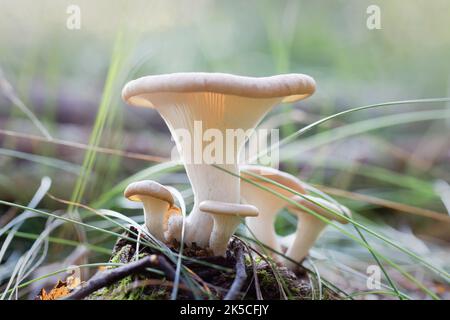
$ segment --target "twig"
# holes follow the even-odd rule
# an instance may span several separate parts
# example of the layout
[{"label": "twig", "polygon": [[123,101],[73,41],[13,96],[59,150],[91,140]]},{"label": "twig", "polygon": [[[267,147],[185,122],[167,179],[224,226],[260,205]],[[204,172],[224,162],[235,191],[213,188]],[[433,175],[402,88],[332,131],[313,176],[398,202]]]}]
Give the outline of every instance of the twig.
[{"label": "twig", "polygon": [[243,248],[240,246],[237,251],[236,254],[236,273],[235,278],[228,292],[224,298],[224,300],[232,300],[236,299],[239,294],[241,289],[244,284],[246,279],[247,279],[247,276],[245,268]]},{"label": "twig", "polygon": [[157,263],[162,271],[164,271],[165,274],[167,279],[171,281],[173,281],[175,278],[175,274],[176,274],[175,270],[172,266],[163,255],[158,255],[157,258]]},{"label": "twig", "polygon": [[[176,271],[174,267],[172,265],[163,255],[158,255],[157,258],[158,265],[161,270],[165,273],[166,279],[171,281],[173,283],[176,277]],[[182,277],[180,280],[183,287],[179,287],[182,289],[185,287],[190,289],[186,291],[186,292],[189,297],[190,298],[194,298],[193,291]]]},{"label": "twig", "polygon": [[[163,261],[160,256],[152,255],[139,260],[134,262],[132,262],[120,267],[106,271],[97,274],[84,285],[72,293],[64,297],[63,299],[80,300],[84,298],[90,294],[102,288],[110,285],[124,278],[129,275],[138,273],[149,267],[156,266],[160,266],[163,271],[166,272],[167,265],[161,265],[161,261]],[[167,275],[168,279],[171,275]]]}]

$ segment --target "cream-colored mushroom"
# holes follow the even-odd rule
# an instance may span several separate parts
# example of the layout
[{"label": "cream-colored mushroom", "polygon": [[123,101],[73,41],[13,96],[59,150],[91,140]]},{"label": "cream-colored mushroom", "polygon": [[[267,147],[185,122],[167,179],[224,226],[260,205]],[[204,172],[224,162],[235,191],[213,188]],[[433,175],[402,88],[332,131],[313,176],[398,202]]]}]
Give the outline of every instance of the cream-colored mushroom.
[{"label": "cream-colored mushroom", "polygon": [[[287,201],[270,192],[248,182],[242,179],[241,188],[241,194],[244,201],[257,207],[260,213],[257,218],[248,218],[246,222],[251,232],[258,241],[277,252],[282,252],[281,247],[278,242],[274,227],[274,222],[279,211],[288,205]],[[269,179],[277,183],[301,193],[306,193],[299,179],[289,174],[273,168],[256,165],[244,165],[240,167],[241,169],[241,177],[249,180],[263,187],[269,188],[273,191],[288,197],[294,197],[293,193],[281,188],[270,182],[262,179],[263,178]],[[279,255],[273,254],[274,259]]]},{"label": "cream-colored mushroom", "polygon": [[127,186],[124,192],[125,197],[132,201],[142,202],[144,210],[145,220],[145,224],[149,232],[157,239],[164,242],[164,231],[166,230],[169,217],[173,215],[179,215],[179,209],[174,206],[174,199],[172,193],[164,186],[154,181],[148,180],[144,180],[142,181],[134,182]]},{"label": "cream-colored mushroom", "polygon": [[[212,218],[200,212],[199,205],[202,201],[209,200],[236,203],[240,202],[240,180],[228,173],[239,174],[238,160],[240,151],[250,132],[248,130],[255,128],[262,118],[273,106],[282,102],[291,102],[303,99],[311,95],[315,90],[315,82],[311,77],[301,74],[290,74],[259,78],[246,77],[219,73],[177,73],[173,74],[148,76],[129,82],[124,88],[122,94],[124,100],[131,105],[154,108],[160,113],[169,128],[184,162],[187,174],[190,180],[194,195],[194,206],[186,221],[185,243],[190,244],[195,243],[201,247],[208,244],[213,224]],[[223,142],[216,154],[222,153],[223,158],[205,162],[204,153],[209,144],[203,143],[202,136],[210,128],[221,134]],[[240,130],[242,134],[227,136],[227,130]],[[180,226],[174,226],[173,230],[180,230]],[[216,165],[225,170],[217,169],[212,165]],[[172,235],[179,240],[180,235]],[[232,144],[232,149],[226,148]],[[177,219],[178,224],[182,221]]]},{"label": "cream-colored mushroom", "polygon": [[[308,253],[309,249],[313,246],[320,234],[327,225],[326,223],[310,213],[306,212],[298,207],[291,204],[288,209],[293,213],[296,214],[298,218],[296,234],[294,240],[290,245],[285,255],[294,261],[300,263]],[[322,206],[336,212],[348,217],[351,218],[351,212],[347,207],[333,203],[322,198],[307,195],[305,197],[321,205],[320,206],[299,196],[295,196],[293,200],[305,207],[326,218],[344,224],[348,222],[347,220],[321,207]],[[284,259],[283,263],[289,268],[293,269],[297,266],[294,262]]]},{"label": "cream-colored mushroom", "polygon": [[243,218],[248,217],[256,217],[258,214],[258,210],[255,206],[242,204],[229,203],[214,201],[207,201],[200,202],[199,208],[202,212],[211,216],[214,222],[211,236],[209,242],[209,246],[215,255],[222,256],[226,254],[228,243]]}]

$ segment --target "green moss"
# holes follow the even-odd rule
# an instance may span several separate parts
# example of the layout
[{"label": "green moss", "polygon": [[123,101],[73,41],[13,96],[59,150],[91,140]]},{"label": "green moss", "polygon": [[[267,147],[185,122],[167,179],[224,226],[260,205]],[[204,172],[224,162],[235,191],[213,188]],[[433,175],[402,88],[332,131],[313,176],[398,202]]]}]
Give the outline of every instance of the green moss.
[{"label": "green moss", "polygon": [[160,287],[162,288],[156,289],[154,289],[151,294],[147,295],[147,299],[145,300],[161,300],[168,299],[168,298],[170,294],[167,289]]},{"label": "green moss", "polygon": [[128,263],[130,260],[130,256],[132,255],[132,251],[134,251],[131,245],[125,245],[116,253],[110,258],[110,262],[113,263]]},{"label": "green moss", "polygon": [[[266,299],[282,299],[281,287],[289,299],[302,300],[312,299],[313,291],[309,277],[303,272],[295,274],[286,268],[270,263],[265,259],[255,255],[252,261],[250,255],[244,255],[248,282],[243,287],[248,288],[244,299],[256,299],[258,292]],[[170,299],[171,287],[166,285],[164,278],[144,272],[137,275],[130,275],[105,288],[99,290],[90,295],[87,299],[118,300],[165,300]],[[208,266],[197,265],[193,267],[194,272],[206,274],[204,280],[211,284],[213,288],[230,288],[235,278],[235,272],[208,270]],[[110,262],[115,263],[128,263],[135,260],[135,244],[119,240],[114,249]],[[205,293],[205,298],[219,299],[223,298],[223,291],[213,289],[210,294]],[[333,299],[337,298],[328,290],[323,287],[323,299]],[[233,268],[235,261],[232,259],[221,261],[225,267]],[[253,283],[253,270],[256,270],[259,285],[258,289]],[[138,256],[139,260],[154,253],[150,251],[145,251]],[[191,298],[180,290],[178,298],[183,299]],[[318,288],[317,284],[313,287]]]},{"label": "green moss", "polygon": [[261,286],[264,287],[270,287],[274,285],[276,285],[275,280],[276,279],[273,274],[264,269],[262,269],[257,271],[258,280],[259,280]]},{"label": "green moss", "polygon": [[88,297],[88,299],[100,300],[161,300],[168,299],[171,293],[163,286],[143,286],[133,287],[134,281],[146,280],[140,277],[127,276],[113,285],[101,289],[95,292]]}]

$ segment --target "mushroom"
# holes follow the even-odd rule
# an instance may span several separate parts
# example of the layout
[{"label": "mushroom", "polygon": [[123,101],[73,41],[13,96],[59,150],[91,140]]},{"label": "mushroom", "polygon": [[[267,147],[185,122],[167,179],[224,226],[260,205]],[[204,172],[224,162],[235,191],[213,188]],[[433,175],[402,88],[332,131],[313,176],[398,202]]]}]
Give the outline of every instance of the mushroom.
[{"label": "mushroom", "polygon": [[[327,223],[314,216],[313,214],[306,212],[298,207],[291,204],[288,209],[293,213],[296,214],[298,218],[296,234],[294,240],[290,245],[285,255],[292,260],[300,263],[308,253],[308,252],[320,234],[327,225]],[[293,200],[305,207],[328,219],[344,224],[349,223],[346,219],[334,214],[323,208],[323,207],[328,208],[350,218],[351,214],[350,210],[344,206],[332,203],[329,201],[322,198],[306,195],[306,199],[300,196],[294,196]],[[292,269],[296,268],[296,264],[290,260],[284,259],[283,263],[288,267]],[[321,206],[315,204],[307,199],[309,199],[321,205]]]},{"label": "mushroom", "polygon": [[[218,73],[176,73],[174,74],[146,76],[127,83],[122,92],[123,99],[131,105],[151,108],[155,108],[162,116],[169,128],[182,158],[194,193],[194,206],[186,221],[185,243],[189,245],[193,243],[203,247],[208,244],[213,224],[212,218],[199,210],[199,205],[202,201],[210,200],[234,203],[240,203],[240,180],[233,176],[239,174],[238,158],[240,152],[250,130],[255,128],[262,118],[273,106],[282,102],[294,102],[310,96],[315,90],[315,82],[311,77],[301,74],[289,74],[258,78],[247,77]],[[204,145],[203,140],[199,141],[199,132],[202,140],[205,132],[210,129],[221,134],[223,140],[228,140],[218,152],[227,158],[211,162],[205,160],[203,155],[209,144]],[[245,132],[244,136],[227,138],[226,132],[236,132]],[[233,143],[232,151],[225,147]],[[180,241],[180,234],[172,235]],[[179,225],[172,230],[180,230]],[[178,225],[182,219],[177,219]],[[221,170],[212,165],[217,165]]]},{"label": "mushroom", "polygon": [[207,200],[200,203],[199,208],[202,212],[206,213],[211,216],[214,222],[211,236],[209,242],[209,246],[215,255],[220,256],[225,256],[229,240],[239,225],[242,218],[249,217],[254,217],[258,216],[258,210],[255,206],[242,204],[229,203]]},{"label": "mushroom", "polygon": [[[272,249],[276,252],[282,252],[281,247],[278,241],[274,228],[274,224],[277,213],[282,209],[288,205],[287,201],[263,189],[242,179],[241,190],[241,195],[244,201],[257,207],[260,213],[257,218],[249,218],[246,222],[249,229],[257,241]],[[306,192],[299,179],[289,174],[273,168],[256,165],[242,165],[240,168],[242,171],[240,176],[272,190],[287,197],[294,197],[293,193],[279,187],[274,184],[264,180],[258,176],[272,180],[277,183],[301,193]]]},{"label": "mushroom", "polygon": [[145,219],[145,224],[148,230],[154,237],[160,241],[164,241],[164,232],[167,228],[169,216],[180,216],[180,211],[174,204],[174,199],[172,193],[164,186],[154,181],[148,180],[144,180],[142,181],[134,182],[128,185],[124,192],[125,197],[132,201],[137,201],[143,203]]},{"label": "mushroom", "polygon": [[182,233],[182,230],[184,218],[181,214],[176,214],[178,215],[169,215],[167,221],[165,221],[166,225],[165,231],[164,235],[167,242],[171,242],[179,238]]}]

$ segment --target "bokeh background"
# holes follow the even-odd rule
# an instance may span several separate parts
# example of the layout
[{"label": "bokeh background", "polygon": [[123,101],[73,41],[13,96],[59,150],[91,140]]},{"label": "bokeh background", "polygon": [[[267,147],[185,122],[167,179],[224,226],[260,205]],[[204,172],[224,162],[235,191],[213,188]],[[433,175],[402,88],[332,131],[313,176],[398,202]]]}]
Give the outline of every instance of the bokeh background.
[{"label": "bokeh background", "polygon": [[[36,193],[44,176],[51,178],[50,193],[57,197],[98,207],[111,208],[138,218],[141,213],[120,197],[121,182],[169,157],[174,144],[165,125],[156,111],[125,106],[120,97],[121,88],[127,81],[144,75],[185,71],[223,72],[254,76],[296,72],[309,74],[315,78],[319,88],[314,96],[297,104],[275,107],[263,122],[263,127],[280,128],[282,138],[317,120],[352,107],[391,101],[450,97],[450,2],[446,0],[261,1],[62,1],[0,0],[0,61],[2,88],[0,95],[0,200],[27,205]],[[390,236],[448,270],[450,179],[450,102],[397,105],[366,110],[332,120],[303,135],[280,150],[283,169],[324,190],[357,212],[362,222]],[[317,245],[333,258],[333,267],[344,265],[362,273],[371,257],[364,249],[358,249],[335,230],[330,230]],[[188,191],[187,180],[182,170],[160,173],[158,180]],[[11,243],[2,263],[28,250],[34,240],[17,237]],[[81,29],[72,31],[66,27],[67,7],[73,4],[81,8]],[[377,4],[381,10],[381,30],[369,30],[366,25],[368,5]],[[279,235],[287,235],[295,229],[295,219],[285,212],[276,223]],[[0,228],[20,214],[23,210],[0,204]],[[50,249],[44,263],[61,261],[70,251],[61,244]],[[19,229],[28,234],[39,234],[45,226],[43,219],[30,219]],[[68,208],[66,204],[44,196],[37,207],[50,211]],[[92,242],[110,248],[114,240],[96,235],[87,235]],[[423,278],[428,274],[406,258],[400,261]],[[135,153],[159,157],[155,162],[136,158]],[[54,140],[48,142],[36,122],[42,124]],[[441,284],[431,275],[426,285],[432,288]],[[387,255],[397,256],[395,250],[381,243]],[[105,255],[90,253],[90,260],[105,260]],[[87,151],[87,145],[105,148],[104,152]],[[359,288],[360,284],[349,284],[342,280],[335,280],[344,286]],[[77,239],[74,234],[66,230],[63,237]],[[18,106],[18,99],[27,108],[28,114]],[[5,270],[0,283],[10,276]]]}]

